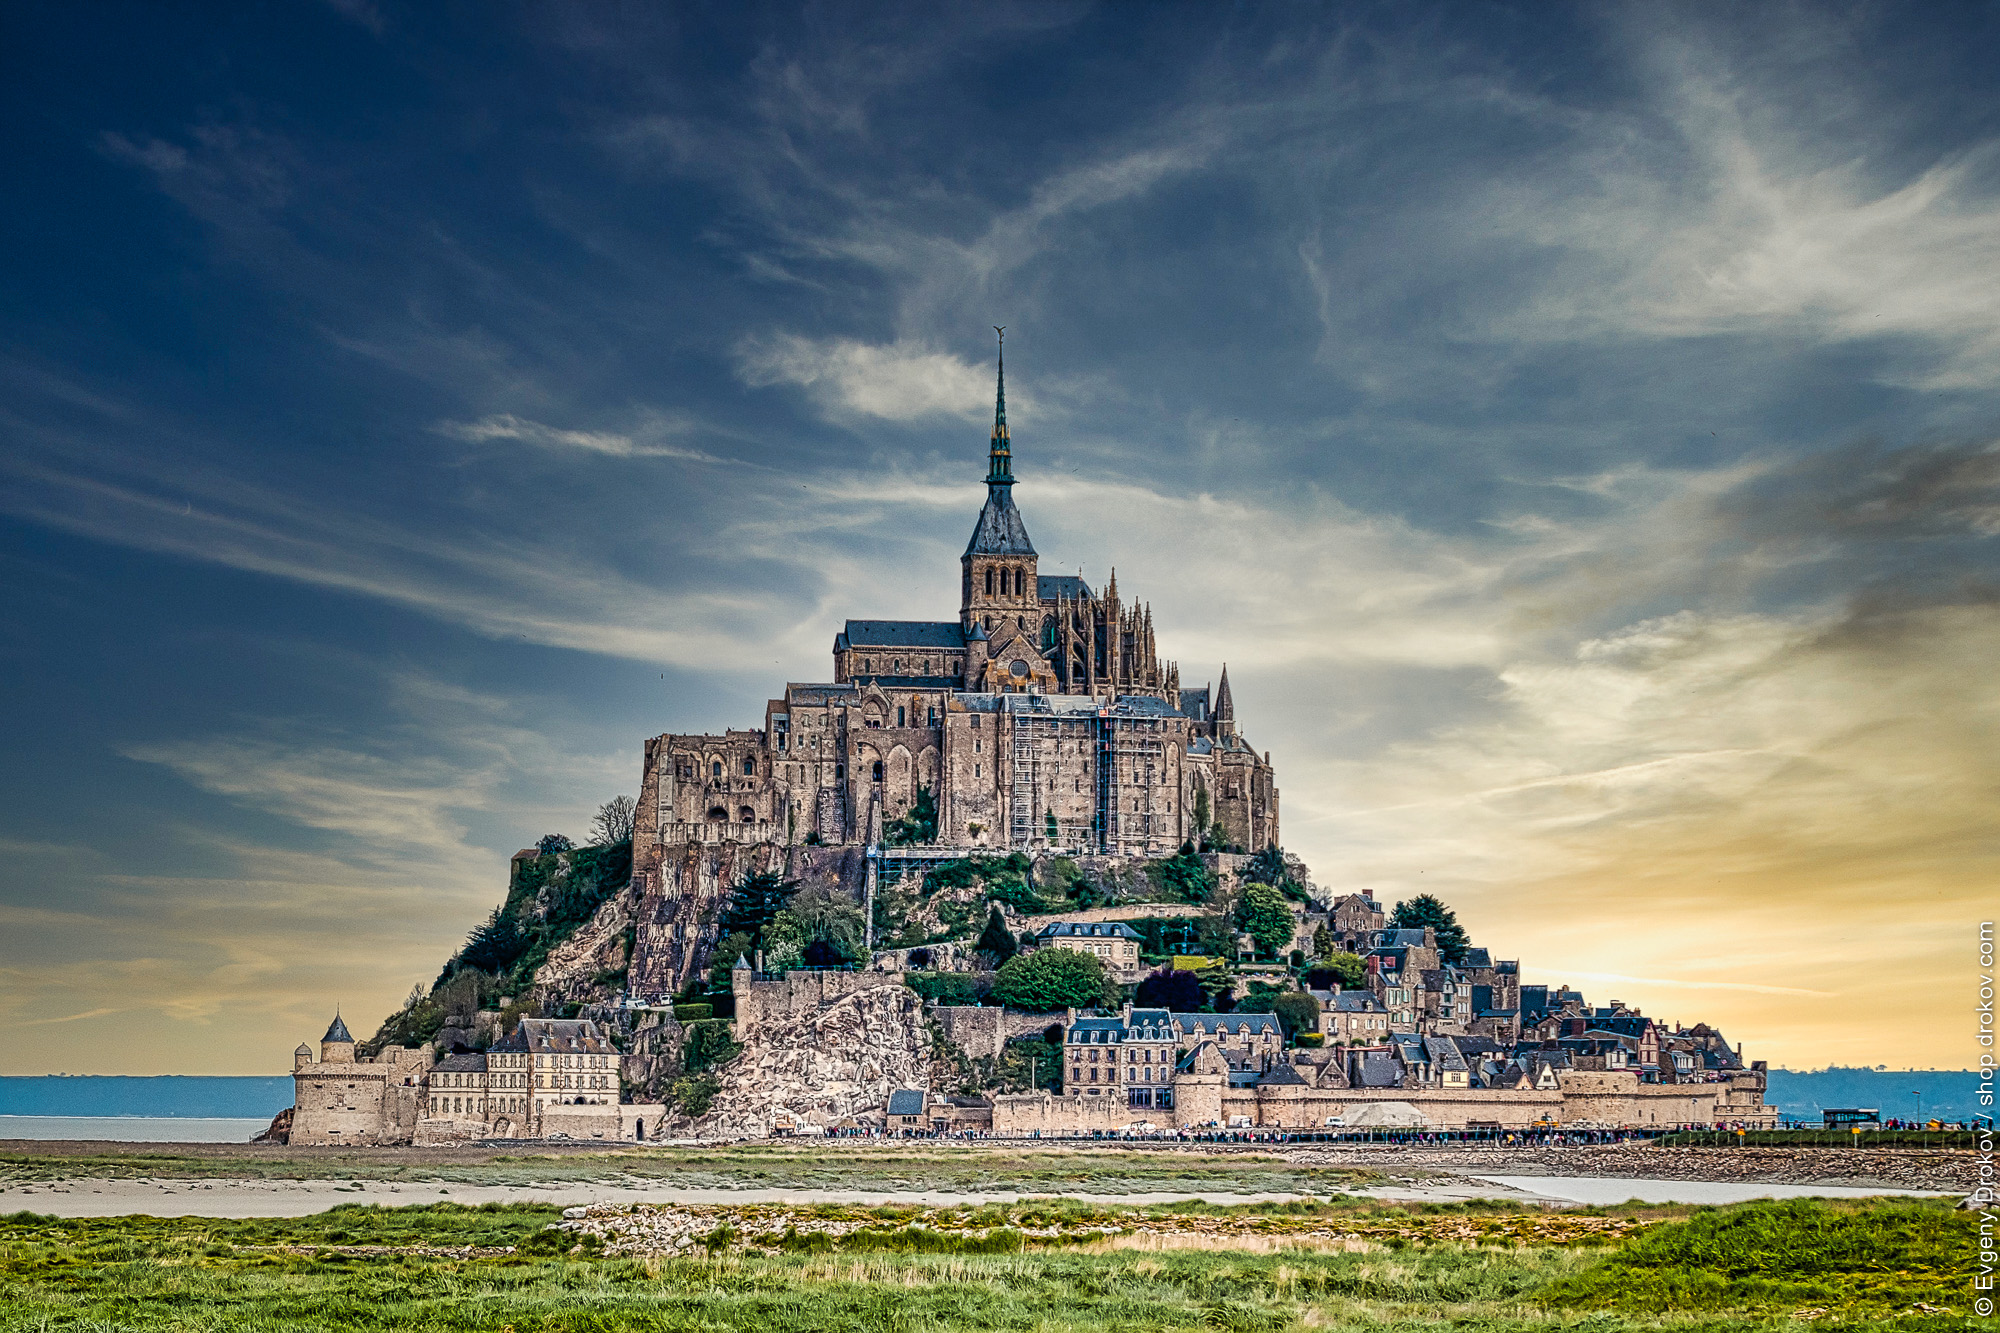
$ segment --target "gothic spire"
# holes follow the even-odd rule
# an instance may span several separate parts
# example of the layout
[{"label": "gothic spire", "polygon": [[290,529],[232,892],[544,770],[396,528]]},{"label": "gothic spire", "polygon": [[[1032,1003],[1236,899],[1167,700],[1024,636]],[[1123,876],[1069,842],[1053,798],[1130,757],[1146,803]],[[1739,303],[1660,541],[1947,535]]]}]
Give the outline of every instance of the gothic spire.
[{"label": "gothic spire", "polygon": [[[1011,451],[1004,401],[1004,352],[999,365],[996,395],[996,417],[989,450],[988,495],[965,555],[1017,555],[1032,556],[1036,554],[1019,513],[1012,501]],[[996,325],[996,331],[1004,335],[1004,330]]]},{"label": "gothic spire", "polygon": [[1224,664],[1213,712],[1214,719],[1219,722],[1234,722],[1234,710],[1226,664]]},{"label": "gothic spire", "polygon": [[1004,326],[994,326],[1000,337],[996,391],[996,415],[990,444],[988,486],[1012,486],[1010,440],[1006,418],[1004,391]]}]

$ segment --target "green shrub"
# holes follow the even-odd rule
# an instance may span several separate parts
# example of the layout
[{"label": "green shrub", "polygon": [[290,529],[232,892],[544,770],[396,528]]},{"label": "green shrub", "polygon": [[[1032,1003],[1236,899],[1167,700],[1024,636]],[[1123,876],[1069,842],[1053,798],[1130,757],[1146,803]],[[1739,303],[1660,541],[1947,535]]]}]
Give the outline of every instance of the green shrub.
[{"label": "green shrub", "polygon": [[1032,1012],[1049,1012],[1070,1007],[1085,1008],[1107,1003],[1108,978],[1103,963],[1096,955],[1057,947],[1046,947],[1012,958],[997,972],[992,993],[1007,1006]]},{"label": "green shrub", "polygon": [[710,1003],[686,1003],[684,1004],[675,1004],[672,1011],[675,1020],[685,1023],[698,1020],[714,1018],[714,1006]]},{"label": "green shrub", "polygon": [[1146,873],[1157,894],[1162,900],[1192,904],[1204,904],[1210,901],[1216,886],[1216,877],[1203,863],[1191,844],[1185,844],[1174,856],[1147,864]]},{"label": "green shrub", "polygon": [[728,1062],[739,1053],[740,1047],[733,1041],[730,1022],[718,1019],[699,1019],[688,1023],[685,1028],[682,1050],[683,1066],[691,1075]]},{"label": "green shrub", "polygon": [[966,973],[913,972],[904,974],[906,983],[926,1001],[934,1004],[955,1005],[977,1005],[983,997],[976,978]]}]

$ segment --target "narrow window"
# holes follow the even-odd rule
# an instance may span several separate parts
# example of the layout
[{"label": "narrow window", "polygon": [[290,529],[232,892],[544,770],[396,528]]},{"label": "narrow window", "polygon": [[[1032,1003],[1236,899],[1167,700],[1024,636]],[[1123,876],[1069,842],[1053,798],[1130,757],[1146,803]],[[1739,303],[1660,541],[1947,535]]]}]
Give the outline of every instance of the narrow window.
[{"label": "narrow window", "polygon": [[905,705],[898,705],[897,710],[898,728],[906,726]]},{"label": "narrow window", "polygon": [[985,592],[989,597],[995,593],[994,573],[993,569],[989,567],[985,573]]},{"label": "narrow window", "polygon": [[747,776],[755,776],[757,768],[755,758],[745,758],[743,761],[743,773]]}]

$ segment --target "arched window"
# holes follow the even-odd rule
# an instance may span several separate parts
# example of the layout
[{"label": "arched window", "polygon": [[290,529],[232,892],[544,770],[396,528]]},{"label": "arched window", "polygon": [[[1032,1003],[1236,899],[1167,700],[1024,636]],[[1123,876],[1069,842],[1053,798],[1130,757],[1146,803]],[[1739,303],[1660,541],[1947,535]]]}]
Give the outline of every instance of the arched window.
[{"label": "arched window", "polygon": [[874,782],[879,783],[883,781],[885,776],[884,765],[881,761],[875,761],[872,766],[872,778]]},{"label": "arched window", "polygon": [[755,776],[757,769],[757,765],[754,757],[743,759],[743,773],[747,776]]},{"label": "arched window", "polygon": [[990,566],[985,573],[985,593],[989,596],[993,595],[995,591],[995,584],[994,571]]},{"label": "arched window", "polygon": [[1014,591],[1017,596],[1025,595],[1025,579],[1026,575],[1024,570],[1016,570],[1014,578]]},{"label": "arched window", "polygon": [[711,764],[712,776],[719,778],[723,775],[723,766],[721,760],[714,760]]},{"label": "arched window", "polygon": [[749,806],[741,806],[739,812],[739,816],[740,822],[747,823],[755,822],[756,818],[754,809]]}]

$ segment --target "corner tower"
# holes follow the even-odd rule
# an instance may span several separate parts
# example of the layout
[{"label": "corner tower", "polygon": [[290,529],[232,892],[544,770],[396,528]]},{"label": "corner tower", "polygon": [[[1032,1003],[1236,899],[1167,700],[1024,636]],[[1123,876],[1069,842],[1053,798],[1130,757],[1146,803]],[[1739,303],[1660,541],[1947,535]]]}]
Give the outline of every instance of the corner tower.
[{"label": "corner tower", "polygon": [[1032,631],[1040,622],[1040,599],[1037,581],[1037,556],[1012,497],[1011,448],[1004,401],[1004,328],[995,327],[1002,340],[996,391],[996,416],[989,450],[988,495],[962,559],[961,629],[968,631],[977,623],[995,632],[1006,619]]}]

